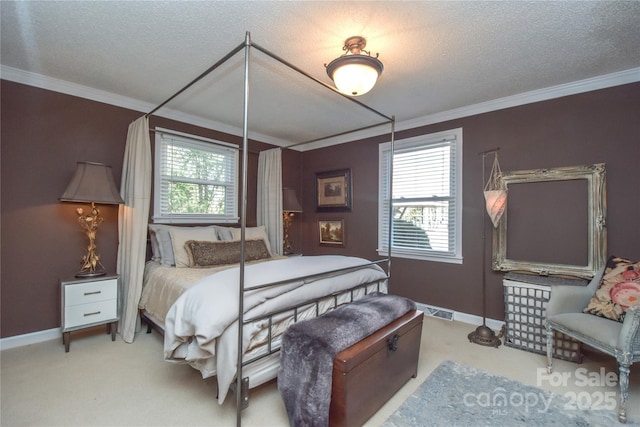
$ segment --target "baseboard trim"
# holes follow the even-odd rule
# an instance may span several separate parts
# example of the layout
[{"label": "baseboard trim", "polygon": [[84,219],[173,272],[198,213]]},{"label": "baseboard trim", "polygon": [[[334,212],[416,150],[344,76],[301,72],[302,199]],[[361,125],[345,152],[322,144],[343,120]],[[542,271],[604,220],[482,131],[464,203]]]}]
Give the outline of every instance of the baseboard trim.
[{"label": "baseboard trim", "polygon": [[[457,321],[475,326],[479,326],[483,324],[483,318],[480,316],[470,314],[432,306],[426,304],[418,303],[416,304],[418,309],[425,312],[426,315],[435,309],[454,313],[451,320]],[[486,319],[486,325],[493,330],[500,330],[506,322],[503,321],[492,319]],[[442,318],[439,316],[432,316],[430,317]],[[442,320],[448,320],[447,318]]]},{"label": "baseboard trim", "polygon": [[451,310],[440,307],[419,303],[417,303],[417,308],[422,311],[423,311],[425,316],[440,318],[446,320],[453,321],[455,312]]},{"label": "baseboard trim", "polygon": [[0,350],[4,350],[38,343],[55,339],[59,339],[62,343],[62,328],[53,328],[55,329],[44,330],[26,334],[9,337],[0,339]]},{"label": "baseboard trim", "polygon": [[[0,339],[0,350],[4,350],[38,343],[55,339],[61,340],[62,332],[61,328],[55,328],[21,335],[19,335]],[[484,321],[482,317],[465,313],[453,311],[448,309],[418,303],[417,306],[422,312],[429,313],[435,309],[453,313],[452,320],[476,326],[482,325]],[[494,330],[500,330],[505,322],[492,319],[486,319],[487,326]],[[438,316],[431,316],[445,320],[449,320]]]},{"label": "baseboard trim", "polygon": [[[483,318],[480,316],[468,314],[467,313],[455,312],[454,315],[454,320],[469,324],[475,326],[479,326],[483,324]],[[495,331],[500,331],[505,324],[505,322],[499,320],[486,318],[486,326]]]}]

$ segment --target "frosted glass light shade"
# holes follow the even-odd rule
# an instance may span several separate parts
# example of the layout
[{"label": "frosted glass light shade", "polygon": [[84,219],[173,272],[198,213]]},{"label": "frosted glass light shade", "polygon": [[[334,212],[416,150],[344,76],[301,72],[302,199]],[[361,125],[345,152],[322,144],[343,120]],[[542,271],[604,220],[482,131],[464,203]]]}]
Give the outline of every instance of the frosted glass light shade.
[{"label": "frosted glass light shade", "polygon": [[377,79],[381,74],[383,70],[383,64],[376,58],[361,53],[344,55],[331,61],[326,68],[327,73],[334,82],[338,90],[346,95],[357,96],[364,94],[370,91],[376,83]]},{"label": "frosted glass light shade", "polygon": [[333,79],[338,90],[348,95],[357,96],[367,93],[373,88],[377,80],[378,76],[377,70],[366,64],[358,63],[352,63],[343,65],[336,69],[333,74]]}]

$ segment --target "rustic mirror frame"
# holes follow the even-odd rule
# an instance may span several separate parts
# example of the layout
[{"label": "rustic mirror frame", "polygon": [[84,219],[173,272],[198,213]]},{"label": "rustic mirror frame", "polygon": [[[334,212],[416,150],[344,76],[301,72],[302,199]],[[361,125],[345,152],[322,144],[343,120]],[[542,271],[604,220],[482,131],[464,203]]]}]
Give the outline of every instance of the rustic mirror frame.
[{"label": "rustic mirror frame", "polygon": [[599,164],[531,170],[504,172],[503,176],[504,182],[508,189],[509,184],[543,182],[587,179],[588,213],[588,254],[587,265],[577,265],[555,264],[511,259],[507,259],[507,234],[508,230],[506,210],[497,228],[493,229],[493,269],[500,271],[520,271],[534,273],[545,276],[550,275],[563,275],[585,278],[589,279],[595,275],[596,271],[604,265],[606,261],[607,242],[606,233],[606,172],[604,162]]}]

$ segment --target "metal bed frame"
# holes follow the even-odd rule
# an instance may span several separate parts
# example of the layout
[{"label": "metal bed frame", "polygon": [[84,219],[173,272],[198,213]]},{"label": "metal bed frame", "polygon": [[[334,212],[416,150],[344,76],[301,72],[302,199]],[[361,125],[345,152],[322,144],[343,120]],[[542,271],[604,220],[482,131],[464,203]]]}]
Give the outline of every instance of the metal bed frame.
[{"label": "metal bed frame", "polygon": [[[252,42],[250,33],[246,31],[245,40],[226,55],[166,100],[147,113],[146,117],[150,116],[237,54],[244,49],[244,94],[242,150],[241,211],[240,215],[241,243],[239,274],[239,291],[241,296],[238,302],[238,335],[237,370],[235,386],[236,408],[236,426],[241,427],[241,411],[248,406],[248,380],[243,378],[242,369],[244,365],[242,352],[243,332],[243,326],[249,322],[260,319],[244,320],[244,287],[245,265],[246,216],[247,208],[248,141],[249,73],[250,54],[252,47],[300,74],[361,107],[381,117],[383,121],[375,124],[306,141],[299,142],[282,148],[291,148],[302,145],[329,139],[384,125],[391,125],[390,136],[392,157],[394,150],[395,128],[395,117],[390,117],[376,110],[353,98],[341,93],[336,89],[311,75],[266,49]],[[393,222],[389,220],[387,266],[387,291],[390,287],[392,226]],[[388,193],[390,197],[388,217],[393,217],[392,190],[392,181]],[[392,177],[393,161],[391,161],[391,175]],[[386,260],[371,262],[377,264]],[[322,274],[330,274],[336,271],[330,271]],[[264,286],[272,286],[277,284],[273,283]]]},{"label": "metal bed frame", "polygon": [[[315,306],[315,317],[321,316],[320,304],[327,299],[333,300],[327,312],[343,304],[349,303],[354,301],[354,294],[356,291],[363,290],[365,295],[370,293],[369,288],[375,287],[375,292],[380,292],[382,289],[382,283],[386,281],[384,278],[379,280],[358,285],[351,288],[335,292],[316,299],[311,299],[287,308],[261,316],[251,318],[242,320],[242,324],[245,325],[265,320],[268,322],[267,330],[268,335],[266,341],[266,351],[241,362],[240,366],[245,367],[251,364],[268,357],[280,351],[282,345],[274,345],[273,341],[274,337],[272,331],[274,325],[273,318],[281,314],[293,311],[293,318],[294,323],[298,321],[299,312],[303,309]],[[249,377],[239,375],[242,371],[238,369],[238,375],[235,383],[233,383],[231,389],[235,394],[240,403],[239,410],[249,407]],[[349,296],[349,301],[339,304],[339,298],[345,295]]]}]

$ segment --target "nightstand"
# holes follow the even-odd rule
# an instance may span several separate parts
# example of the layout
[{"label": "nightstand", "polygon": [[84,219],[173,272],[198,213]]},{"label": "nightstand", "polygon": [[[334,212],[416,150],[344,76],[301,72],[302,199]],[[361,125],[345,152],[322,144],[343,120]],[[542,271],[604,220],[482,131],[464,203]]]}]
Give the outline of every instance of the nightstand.
[{"label": "nightstand", "polygon": [[77,330],[107,323],[107,333],[111,333],[112,341],[115,341],[118,317],[118,275],[84,278],[61,281],[62,313],[62,324],[63,342],[65,346],[65,352],[69,351],[71,336],[71,332]]}]

